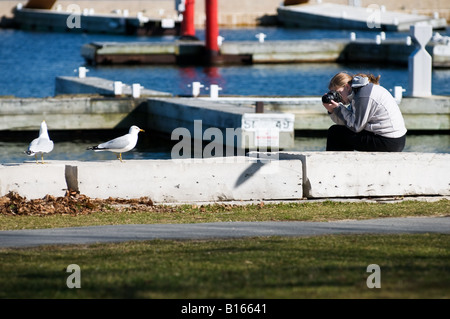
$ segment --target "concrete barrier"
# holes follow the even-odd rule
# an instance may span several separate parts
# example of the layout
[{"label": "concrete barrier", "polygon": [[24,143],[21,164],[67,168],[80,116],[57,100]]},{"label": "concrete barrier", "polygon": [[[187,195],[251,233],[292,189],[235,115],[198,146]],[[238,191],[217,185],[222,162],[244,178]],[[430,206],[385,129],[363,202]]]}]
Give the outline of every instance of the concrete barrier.
[{"label": "concrete barrier", "polygon": [[0,165],[0,196],[4,196],[12,190],[29,199],[41,198],[46,195],[63,196],[67,189],[76,190],[85,195],[94,198],[119,198],[130,199],[144,197],[149,197],[156,203],[181,203],[233,201],[284,200],[332,198],[388,197],[392,196],[450,196],[450,154],[420,153],[304,152],[285,152],[273,153],[268,157],[265,153],[251,152],[248,156],[166,160],[128,160],[122,163],[118,161],[78,162],[51,161],[46,164],[37,164],[33,162]]},{"label": "concrete barrier", "polygon": [[36,164],[36,162],[32,162],[17,164],[6,164],[0,165],[0,196],[4,196],[10,192],[15,192],[28,199],[33,199],[42,198],[47,195],[60,196],[64,196],[67,186],[65,176],[65,162],[58,162],[52,161],[45,164]]},{"label": "concrete barrier", "polygon": [[407,152],[397,153],[335,152],[304,152],[300,153],[280,153],[280,159],[301,159],[303,166],[303,187],[304,197],[312,198],[400,196],[450,195],[450,154],[426,153],[411,153]]},{"label": "concrete barrier", "polygon": [[302,198],[302,169],[300,160],[262,163],[250,158],[240,157],[232,158],[187,159],[173,160],[140,160],[126,161],[125,163],[113,162],[78,163],[78,184],[80,192],[90,197],[101,198],[115,197],[130,198],[149,197],[155,202],[175,203],[180,202],[215,201],[238,200],[289,199]]},{"label": "concrete barrier", "polygon": [[52,161],[48,164],[29,163],[0,166],[0,196],[4,196],[12,190],[29,199],[41,198],[46,195],[63,196],[67,189],[75,190],[89,197],[105,199],[109,197],[129,199],[147,197],[158,203],[202,202],[236,200],[292,200],[302,198],[302,165],[300,160],[282,161],[260,161],[254,158],[244,157],[231,157],[225,158],[162,160],[129,160],[122,163],[118,161],[92,162],[74,162]]}]

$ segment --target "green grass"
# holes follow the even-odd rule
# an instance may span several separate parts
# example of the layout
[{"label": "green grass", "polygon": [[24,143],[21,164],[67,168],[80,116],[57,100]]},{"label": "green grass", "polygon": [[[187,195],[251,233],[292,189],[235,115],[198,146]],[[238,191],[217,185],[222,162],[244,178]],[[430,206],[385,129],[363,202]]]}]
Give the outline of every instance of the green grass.
[{"label": "green grass", "polygon": [[0,230],[44,228],[67,227],[98,225],[175,223],[189,223],[235,221],[325,221],[349,219],[363,219],[393,217],[420,216],[442,216],[450,214],[450,200],[441,200],[436,202],[414,201],[405,201],[394,203],[355,202],[350,203],[329,201],[319,202],[303,202],[271,204],[237,205],[217,204],[200,206],[196,205],[166,206],[159,205],[141,208],[132,206],[112,206],[100,207],[87,214],[71,215],[56,214],[39,216],[33,215],[0,215]]},{"label": "green grass", "polygon": [[[438,234],[403,235],[342,235],[288,238],[277,237],[198,241],[179,241],[159,240],[110,244],[55,246],[21,249],[0,249],[0,298],[202,298],[279,298],[283,299],[310,298],[450,298],[450,235]],[[415,216],[447,216],[450,211],[450,200],[441,200],[436,202],[402,201],[397,203],[339,202],[308,202],[248,205],[213,205],[153,206],[145,208],[109,206],[93,210],[89,214],[69,215],[56,214],[40,216],[14,215],[0,215],[1,229],[41,228],[115,224],[173,223],[196,223],[200,222],[286,220],[320,221]],[[365,283],[369,275],[366,271],[368,264],[378,264],[381,269],[381,289],[369,289]],[[69,275],[65,269],[71,264],[78,264],[81,270],[81,289],[69,289],[65,283]]]},{"label": "green grass", "polygon": [[[1,249],[0,298],[235,298],[429,298],[450,298],[449,235],[429,235],[367,235],[323,236],[299,238],[281,238],[277,237],[227,240],[195,241],[166,241],[160,240],[84,246],[44,247],[29,249]],[[65,270],[69,264],[79,264],[81,272],[81,288],[70,289],[65,285],[69,274]],[[381,288],[368,289],[366,282],[369,275],[366,268],[370,264],[379,264],[381,271]]]}]

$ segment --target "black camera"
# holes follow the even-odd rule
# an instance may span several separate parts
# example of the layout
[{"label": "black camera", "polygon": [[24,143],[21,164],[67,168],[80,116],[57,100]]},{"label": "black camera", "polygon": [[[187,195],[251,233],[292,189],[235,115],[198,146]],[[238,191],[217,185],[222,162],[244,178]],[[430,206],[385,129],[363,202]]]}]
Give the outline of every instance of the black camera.
[{"label": "black camera", "polygon": [[331,99],[332,100],[338,103],[341,102],[342,102],[342,98],[339,92],[333,90],[331,91],[322,96],[322,102],[326,104],[327,104],[331,103]]}]

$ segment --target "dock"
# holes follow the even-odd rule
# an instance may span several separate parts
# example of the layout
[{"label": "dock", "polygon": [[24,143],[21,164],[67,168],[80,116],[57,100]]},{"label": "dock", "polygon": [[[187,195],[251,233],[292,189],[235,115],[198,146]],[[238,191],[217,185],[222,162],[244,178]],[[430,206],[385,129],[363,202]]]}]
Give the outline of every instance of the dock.
[{"label": "dock", "polygon": [[[408,43],[407,39],[387,39],[377,43],[375,36],[373,40],[364,39],[318,40],[268,41],[261,42],[256,41],[224,41],[220,47],[216,65],[235,64],[305,63],[321,63],[325,62],[348,63],[383,63],[397,65],[407,65],[409,56],[413,53],[416,48],[412,43]],[[188,64],[199,65],[205,64],[204,53],[204,43],[200,41],[174,41],[170,42],[96,42],[83,45],[80,53],[87,63],[93,65],[128,64],[165,64],[184,65]],[[426,48],[433,60],[433,68],[450,68],[450,46],[430,41]]]},{"label": "dock", "polygon": [[[327,130],[331,124],[328,114],[324,112],[324,108],[321,101],[321,97],[307,96],[301,97],[222,97],[215,102],[222,103],[245,107],[253,107],[257,101],[263,104],[265,112],[285,112],[295,114],[294,130],[298,131],[316,131]],[[433,95],[429,97],[414,97],[404,96],[397,101],[404,118],[406,127],[410,131],[440,131],[445,132],[450,130],[450,96],[445,96]]]},{"label": "dock", "polygon": [[[156,96],[164,96],[168,97],[173,95],[170,93],[153,90],[143,87],[138,83],[131,84],[131,85],[123,83],[120,81],[113,81],[95,77],[72,77],[58,76],[55,81],[55,95],[61,95],[97,94],[104,96],[114,96],[118,97],[125,96],[143,97]],[[82,71],[82,67],[78,72],[86,72],[86,70]]]},{"label": "dock", "polygon": [[445,29],[447,25],[445,18],[437,18],[414,14],[408,14],[390,11],[386,11],[383,7],[374,4],[367,7],[362,7],[345,5],[330,3],[319,3],[317,4],[309,4],[291,5],[287,6],[281,5],[277,8],[277,18],[280,24],[287,27],[326,29],[336,29],[365,30],[372,28],[382,31],[408,31],[411,25],[418,23],[431,25],[433,29]]},{"label": "dock", "polygon": [[[55,86],[58,90],[59,95],[52,98],[36,99],[37,98],[22,99],[10,98],[0,99],[0,114],[2,118],[0,125],[0,131],[20,131],[35,130],[36,126],[30,126],[30,123],[40,123],[44,117],[54,130],[71,130],[124,129],[136,124],[141,128],[159,132],[170,137],[178,132],[177,138],[181,137],[190,141],[213,142],[226,148],[247,150],[258,149],[285,149],[293,146],[295,134],[294,125],[294,115],[287,112],[256,113],[256,107],[240,107],[230,104],[217,103],[216,99],[211,97],[209,101],[196,98],[185,98],[171,97],[170,93],[151,91],[151,95],[132,96],[132,92],[123,92],[118,96],[111,88],[111,81],[97,78],[57,77]],[[73,94],[75,91],[82,94]]]},{"label": "dock", "polygon": [[[287,148],[293,141],[295,131],[326,131],[332,124],[321,103],[321,97],[313,96],[285,97],[276,97],[252,96],[248,97],[220,96],[215,97],[200,95],[196,97],[177,97],[169,93],[143,89],[142,95],[133,97],[133,91],[123,90],[119,96],[112,88],[114,81],[98,78],[56,77],[55,85],[58,96],[45,98],[0,98],[0,105],[0,131],[19,131],[36,130],[38,124],[30,127],[30,123],[40,123],[44,116],[54,130],[105,129],[126,129],[133,124],[169,135],[178,127],[186,128],[191,136],[203,136],[207,128],[218,128],[225,139],[228,128],[234,134],[238,128],[242,130],[246,148],[250,147],[264,134],[268,134],[271,128],[275,128],[273,139],[279,138],[279,148]],[[450,131],[450,97],[433,95],[428,97],[396,97],[405,120],[408,131],[425,131],[446,132]],[[122,83],[124,87],[130,88],[129,84]],[[258,110],[258,104],[262,110]]]}]

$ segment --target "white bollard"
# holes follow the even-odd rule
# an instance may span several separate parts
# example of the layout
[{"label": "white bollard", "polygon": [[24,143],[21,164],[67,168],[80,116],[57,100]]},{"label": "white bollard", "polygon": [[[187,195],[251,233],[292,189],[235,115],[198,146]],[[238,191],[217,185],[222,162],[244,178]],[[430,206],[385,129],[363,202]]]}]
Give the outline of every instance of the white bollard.
[{"label": "white bollard", "polygon": [[257,38],[260,43],[263,43],[266,37],[266,34],[262,33],[258,33],[255,37]]},{"label": "white bollard", "polygon": [[385,32],[381,31],[383,32],[380,32],[380,36],[382,41],[386,40],[386,36]]},{"label": "white bollard", "polygon": [[395,86],[394,89],[394,97],[397,103],[400,104],[401,100],[402,100],[403,92],[407,91],[401,87],[403,86]]},{"label": "white bollard", "polygon": [[114,84],[114,95],[118,96],[122,95],[123,91],[123,83],[120,81],[115,81]]},{"label": "white bollard", "polygon": [[143,88],[139,83],[135,83],[133,84],[132,85],[132,97],[135,98],[139,98],[141,93],[141,89]]},{"label": "white bollard", "polygon": [[350,39],[351,41],[355,41],[356,39],[356,33],[355,32],[351,32],[350,35]]},{"label": "white bollard", "polygon": [[79,78],[85,78],[86,76],[86,72],[90,71],[88,70],[84,67],[79,67],[78,70],[78,74]]},{"label": "white bollard", "polygon": [[221,88],[217,85],[216,84],[212,84],[211,86],[210,84],[210,97],[214,99],[217,99],[219,96],[219,90],[223,89]]},{"label": "white bollard", "polygon": [[406,39],[406,45],[409,46],[412,44],[412,38],[409,36],[407,36]]},{"label": "white bollard", "polygon": [[223,42],[225,38],[219,35],[217,38],[217,42],[219,47],[221,47]]},{"label": "white bollard", "polygon": [[199,82],[193,82],[192,85],[192,93],[193,97],[195,97],[199,96],[200,92],[200,89],[205,86],[203,85]]},{"label": "white bollard", "polygon": [[379,45],[381,44],[381,36],[380,35],[376,35],[376,44]]}]

